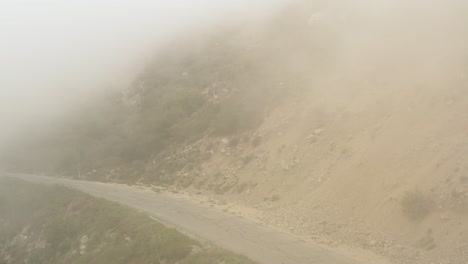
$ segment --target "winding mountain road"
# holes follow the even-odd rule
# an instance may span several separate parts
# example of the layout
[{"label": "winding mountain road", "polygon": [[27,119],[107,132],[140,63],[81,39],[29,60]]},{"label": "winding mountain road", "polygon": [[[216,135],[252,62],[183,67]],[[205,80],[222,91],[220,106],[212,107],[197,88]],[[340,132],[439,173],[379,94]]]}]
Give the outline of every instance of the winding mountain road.
[{"label": "winding mountain road", "polygon": [[59,184],[74,188],[94,196],[117,202],[146,212],[163,222],[173,225],[180,229],[214,243],[222,247],[247,256],[253,260],[263,264],[365,264],[347,258],[309,242],[302,241],[292,236],[273,229],[268,228],[254,222],[213,208],[207,207],[185,199],[170,197],[164,194],[123,185],[73,180],[31,175],[8,174],[7,176],[21,179],[26,181],[47,184]]}]

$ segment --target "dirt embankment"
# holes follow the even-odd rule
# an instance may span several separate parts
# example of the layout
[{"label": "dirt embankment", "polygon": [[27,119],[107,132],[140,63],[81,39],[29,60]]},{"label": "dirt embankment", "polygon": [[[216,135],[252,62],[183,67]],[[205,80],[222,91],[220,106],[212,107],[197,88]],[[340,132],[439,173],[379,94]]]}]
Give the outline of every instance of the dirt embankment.
[{"label": "dirt embankment", "polygon": [[332,85],[316,90],[305,96],[278,106],[255,132],[225,138],[205,139],[188,146],[166,159],[181,161],[193,155],[206,156],[198,165],[188,166],[178,171],[177,188],[196,194],[208,196],[218,203],[229,205],[230,210],[242,212],[241,205],[256,209],[250,216],[298,235],[333,246],[345,245],[358,248],[366,248],[401,263],[465,263],[467,259],[468,233],[468,169],[464,163],[467,157],[466,146],[468,139],[467,129],[468,95],[460,82],[465,83],[465,79],[454,76],[455,82],[449,87],[430,84],[423,88],[403,87],[375,88],[365,82],[354,83],[359,88],[351,89]]},{"label": "dirt embankment", "polygon": [[[146,167],[147,171],[161,175],[176,167],[172,172],[173,185],[191,192],[215,197],[228,204],[240,204],[260,210],[260,218],[267,223],[327,244],[370,249],[401,263],[430,263],[465,264],[468,260],[468,170],[466,163],[468,138],[468,81],[465,42],[464,31],[454,5],[434,4],[423,10],[410,4],[404,5],[407,11],[403,12],[389,8],[388,13],[375,19],[370,11],[356,16],[336,7],[312,17],[311,35],[337,46],[327,46],[325,60],[314,66],[315,61],[303,64],[294,64],[299,70],[310,69],[309,74],[284,75],[277,71],[274,77],[284,89],[302,87],[302,91],[266,109],[264,122],[253,130],[224,137],[206,137],[176,150],[168,155],[157,157]],[[318,36],[316,21],[322,29],[327,25]],[[399,15],[398,23],[389,14]],[[367,18],[375,24],[365,23]],[[414,32],[418,32],[418,39],[414,38]],[[346,33],[339,31],[346,28]]]}]

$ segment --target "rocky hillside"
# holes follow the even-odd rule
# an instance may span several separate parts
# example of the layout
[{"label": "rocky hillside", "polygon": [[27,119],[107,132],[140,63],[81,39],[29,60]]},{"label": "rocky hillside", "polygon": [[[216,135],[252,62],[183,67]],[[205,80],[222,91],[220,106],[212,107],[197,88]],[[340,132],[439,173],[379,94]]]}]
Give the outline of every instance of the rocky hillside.
[{"label": "rocky hillside", "polygon": [[434,1],[417,4],[400,1],[374,4],[363,1],[352,4],[335,1],[329,3],[304,1],[291,4],[262,23],[233,25],[178,39],[157,53],[154,60],[125,92],[111,96],[71,118],[52,131],[53,135],[23,142],[1,157],[7,168],[37,173],[68,175],[85,179],[156,185],[214,197],[231,204],[240,204],[258,209],[264,222],[325,244],[369,249],[400,263],[430,263],[465,264],[468,259],[468,169],[467,165],[468,121],[468,32],[463,14],[468,10],[465,3]]}]

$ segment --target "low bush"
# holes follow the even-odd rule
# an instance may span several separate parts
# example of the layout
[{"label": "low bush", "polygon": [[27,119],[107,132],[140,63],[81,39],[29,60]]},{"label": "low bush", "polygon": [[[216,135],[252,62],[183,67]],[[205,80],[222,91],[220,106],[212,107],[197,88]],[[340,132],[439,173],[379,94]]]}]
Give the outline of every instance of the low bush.
[{"label": "low bush", "polygon": [[401,204],[404,215],[413,221],[421,221],[430,214],[433,209],[433,202],[430,197],[424,194],[420,190],[415,190],[406,193],[401,201]]}]

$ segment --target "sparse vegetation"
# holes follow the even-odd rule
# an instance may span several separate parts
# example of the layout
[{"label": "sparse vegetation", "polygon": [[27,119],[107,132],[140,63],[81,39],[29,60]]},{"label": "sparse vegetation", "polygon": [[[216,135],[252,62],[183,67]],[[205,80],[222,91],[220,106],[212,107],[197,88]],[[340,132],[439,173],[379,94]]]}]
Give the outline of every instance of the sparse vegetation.
[{"label": "sparse vegetation", "polygon": [[253,161],[257,158],[255,155],[251,154],[249,155],[248,155],[242,158],[242,164],[245,166],[252,162]]},{"label": "sparse vegetation", "polygon": [[[153,263],[157,264],[166,263],[185,263],[195,264],[218,263],[222,261],[227,264],[253,263],[246,258],[221,249],[202,249],[202,245],[173,229],[168,228],[152,219],[146,215],[114,203],[92,197],[65,187],[37,185],[9,179],[0,179],[0,263],[33,263],[42,264],[65,263],[102,264]],[[196,252],[192,251],[194,247],[199,248]]]},{"label": "sparse vegetation", "polygon": [[221,183],[216,185],[215,185],[213,190],[216,194],[220,195],[224,194],[229,191],[234,187],[234,184],[230,183],[225,183],[227,184]]},{"label": "sparse vegetation", "polygon": [[270,197],[264,197],[263,200],[265,202],[275,202],[280,200],[281,198],[281,196],[276,194],[274,195],[273,195]]},{"label": "sparse vegetation", "polygon": [[427,235],[419,240],[416,244],[417,247],[426,250],[431,250],[435,248],[436,246],[434,239],[429,233],[428,235]]},{"label": "sparse vegetation", "polygon": [[259,136],[255,136],[254,138],[253,136],[252,143],[251,141],[253,147],[257,147],[261,144],[262,140],[263,139]]},{"label": "sparse vegetation", "polygon": [[241,184],[236,186],[236,190],[238,194],[239,192],[239,194],[244,192],[249,185],[247,182],[245,182]]},{"label": "sparse vegetation", "polygon": [[277,194],[276,194],[272,196],[270,200],[273,202],[275,202],[281,199],[281,196]]}]

